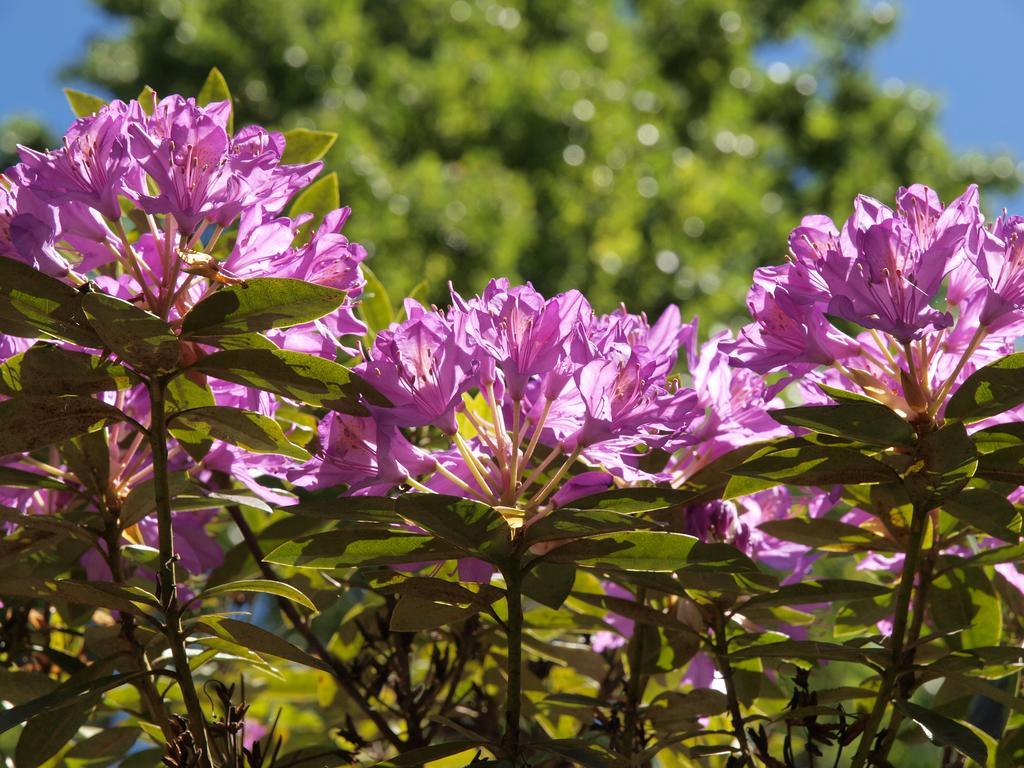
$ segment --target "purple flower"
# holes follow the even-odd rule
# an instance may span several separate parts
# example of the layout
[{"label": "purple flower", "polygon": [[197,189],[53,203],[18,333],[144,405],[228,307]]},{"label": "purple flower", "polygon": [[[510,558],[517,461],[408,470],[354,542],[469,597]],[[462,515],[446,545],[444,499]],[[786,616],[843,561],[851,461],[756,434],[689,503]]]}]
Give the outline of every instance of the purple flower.
[{"label": "purple flower", "polygon": [[280,139],[257,128],[246,129],[233,141],[225,130],[225,103],[199,107],[193,99],[171,96],[161,100],[146,124],[133,123],[129,127],[131,153],[158,186],[159,195],[137,194],[139,204],[147,213],[172,215],[183,232],[191,235],[205,219],[226,227],[245,209],[255,207],[267,214],[277,213],[291,195],[318,172],[322,164],[314,163],[301,166],[279,166],[284,144]]},{"label": "purple flower", "polygon": [[19,147],[20,156],[33,190],[58,205],[67,200],[76,200],[96,209],[109,220],[118,220],[122,214],[117,197],[141,186],[141,177],[128,150],[127,130],[132,126],[138,127],[145,116],[137,102],[114,101],[99,110],[95,115],[78,119],[65,134],[63,149],[43,153],[24,147]]},{"label": "purple flower", "polygon": [[413,314],[405,323],[395,324],[378,334],[367,361],[356,367],[355,372],[391,402],[391,407],[375,407],[378,418],[388,423],[400,423],[405,426],[422,426],[430,424],[449,434],[457,432],[455,411],[463,393],[473,385],[477,367],[468,351],[462,346],[448,321],[438,313],[414,307]]},{"label": "purple flower", "polygon": [[578,291],[571,291],[546,300],[528,284],[512,288],[506,279],[490,281],[481,298],[468,303],[453,293],[453,298],[466,325],[466,332],[482,347],[504,374],[504,383],[513,401],[522,401],[530,377],[552,370],[567,353],[569,337],[576,326],[590,319],[590,306]]},{"label": "purple flower", "polygon": [[952,316],[931,306],[948,271],[956,266],[963,257],[962,250],[970,231],[980,220],[976,187],[972,186],[947,208],[942,209],[934,192],[924,186],[916,185],[898,193],[899,210],[892,212],[870,199],[858,198],[856,213],[846,222],[839,248],[830,250],[821,269],[832,295],[828,311],[867,328],[885,331],[904,344],[921,337],[930,329],[943,329],[953,324]]},{"label": "purple flower", "polygon": [[829,365],[851,353],[850,339],[833,327],[821,311],[810,304],[798,301],[780,284],[772,290],[755,281],[748,295],[748,307],[755,321],[743,328],[735,341],[723,341],[719,346],[729,357],[733,365],[745,367],[762,374],[781,369],[804,373],[817,365]]},{"label": "purple flower", "polygon": [[57,209],[43,202],[27,187],[15,181],[23,176],[22,169],[16,167],[9,170],[5,176],[8,180],[7,187],[0,180],[0,255],[26,263],[46,274],[57,276],[66,275],[69,269],[68,263],[55,247],[59,225],[57,217]]}]

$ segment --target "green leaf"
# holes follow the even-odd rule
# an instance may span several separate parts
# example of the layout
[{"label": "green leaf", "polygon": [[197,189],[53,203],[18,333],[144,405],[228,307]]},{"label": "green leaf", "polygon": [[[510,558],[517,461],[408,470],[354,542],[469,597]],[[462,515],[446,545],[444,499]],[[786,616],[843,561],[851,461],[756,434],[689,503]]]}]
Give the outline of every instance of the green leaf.
[{"label": "green leaf", "polygon": [[345,293],[333,288],[288,278],[253,278],[244,286],[238,285],[226,286],[201,301],[186,314],[182,326],[182,337],[199,340],[227,335],[252,333],[273,328],[282,328],[312,321],[336,310],[345,301]]},{"label": "green leaf", "polygon": [[100,607],[140,615],[145,614],[135,603],[142,603],[155,607],[159,605],[154,597],[136,588],[125,588],[109,582],[85,582],[65,579],[47,580],[22,577],[15,579],[7,579],[0,581],[0,594],[31,598],[39,598],[54,601],[64,601],[96,608]]},{"label": "green leaf", "polygon": [[28,721],[22,731],[16,747],[15,760],[18,768],[36,768],[53,756],[69,741],[73,738],[88,720],[98,698],[94,696],[70,706],[63,707],[41,713]]},{"label": "green leaf", "polygon": [[466,751],[488,746],[488,742],[481,740],[463,740],[431,745],[404,752],[400,755],[378,763],[374,764],[374,768],[420,768],[430,762],[459,754]]},{"label": "green leaf", "polygon": [[19,394],[36,395],[94,394],[98,392],[125,389],[133,384],[131,374],[122,366],[94,355],[69,350],[47,344],[37,344],[22,353],[9,357],[0,367],[0,393],[11,396]]},{"label": "green leaf", "polygon": [[690,496],[688,492],[671,488],[653,487],[614,489],[574,500],[569,506],[575,510],[603,510],[623,514],[646,514],[670,509],[690,502]]},{"label": "green leaf", "polygon": [[616,756],[603,746],[597,743],[579,739],[552,739],[535,743],[528,746],[529,750],[558,756],[569,761],[571,765],[587,768],[605,768],[616,763]]},{"label": "green leaf", "polygon": [[89,325],[80,305],[81,294],[69,285],[46,275],[23,263],[0,256],[0,333],[27,338],[50,336],[88,347],[101,347],[100,340]]},{"label": "green leaf", "polygon": [[841,644],[812,641],[785,640],[785,641],[754,645],[734,651],[729,654],[730,659],[742,660],[762,658],[798,659],[812,661],[841,661],[871,665],[873,661],[884,658],[884,651],[874,651]]},{"label": "green leaf", "polygon": [[72,747],[65,755],[66,759],[81,760],[98,760],[104,758],[111,760],[125,754],[134,744],[142,734],[141,729],[134,727],[107,727]]},{"label": "green leaf", "polygon": [[782,449],[749,460],[729,471],[730,474],[799,486],[827,486],[841,484],[862,484],[897,481],[898,477],[894,470],[867,455],[848,448],[807,445]]},{"label": "green leaf", "polygon": [[894,705],[922,728],[931,741],[939,745],[951,748],[984,766],[988,759],[988,749],[982,740],[972,731],[962,724],[911,702],[897,700]]},{"label": "green leaf", "polygon": [[[168,381],[165,392],[167,408],[171,417],[178,412],[203,407],[214,406],[216,402],[213,393],[204,377],[197,375],[193,377],[188,371],[181,375],[175,376]],[[203,439],[196,435],[187,436],[183,434],[178,436],[178,441],[193,460],[200,462],[214,445],[212,439]]]},{"label": "green leaf", "polygon": [[336,141],[337,134],[332,132],[312,130],[304,128],[296,128],[284,132],[285,144],[285,149],[281,159],[281,164],[303,164],[319,160],[326,154]]},{"label": "green leaf", "polygon": [[0,487],[31,488],[46,488],[58,490],[67,490],[67,486],[61,481],[49,476],[21,470],[9,467],[0,466]]},{"label": "green leaf", "polygon": [[340,192],[337,172],[331,172],[307,187],[295,200],[289,210],[289,217],[294,218],[303,213],[313,213],[315,218],[320,218],[340,207]]},{"label": "green leaf", "polygon": [[875,583],[840,579],[822,579],[781,586],[773,592],[755,596],[742,605],[741,611],[744,612],[752,608],[766,607],[780,605],[804,605],[816,603],[828,603],[876,597],[890,592],[884,587]]},{"label": "green leaf", "polygon": [[[216,102],[227,101],[230,105],[232,101],[231,93],[225,78],[217,67],[212,67],[196,99],[197,105],[204,106]],[[227,130],[229,134],[233,133],[233,107],[229,112]]]},{"label": "green leaf", "polygon": [[91,701],[93,697],[158,672],[153,670],[113,675],[93,679],[70,679],[49,693],[25,703],[0,712],[0,735],[19,724],[44,712]]},{"label": "green leaf", "polygon": [[992,426],[973,433],[971,437],[979,454],[990,453],[1004,448],[1024,446],[1024,423],[1018,422],[1012,422]]},{"label": "green leaf", "polygon": [[943,500],[958,493],[975,474],[978,464],[977,451],[964,425],[958,422],[952,422],[922,438],[918,447],[918,454],[922,460],[905,478],[904,485],[915,504],[930,509],[941,504]]},{"label": "green leaf", "polygon": [[631,571],[674,571],[685,565],[687,558],[697,539],[689,535],[657,531],[631,531],[597,535],[590,538],[570,542],[553,550],[543,558],[549,562],[573,564],[583,567],[595,567]]},{"label": "green leaf", "polygon": [[464,620],[478,613],[482,609],[474,600],[464,604],[447,603],[407,594],[399,599],[392,613],[389,630],[396,632],[413,632],[438,628]]},{"label": "green leaf", "polygon": [[29,451],[63,442],[82,434],[98,429],[108,422],[123,420],[125,415],[116,408],[93,398],[72,395],[64,397],[38,396],[22,396],[0,402],[0,456]]},{"label": "green leaf", "polygon": [[970,423],[998,414],[1024,403],[1024,353],[1015,353],[1002,358],[976,371],[964,381],[949,400],[945,410],[945,417]]},{"label": "green leaf", "polygon": [[[130,527],[156,511],[154,480],[151,478],[137,483],[130,491],[122,504],[119,517],[122,528]],[[171,472],[168,479],[168,487],[172,500],[180,495],[191,486],[191,482],[185,472]]]},{"label": "green leaf", "polygon": [[223,406],[211,406],[191,409],[177,413],[169,420],[169,430],[173,436],[192,444],[209,439],[221,440],[255,453],[276,454],[286,456],[301,461],[307,461],[312,457],[306,450],[288,440],[278,423],[270,418],[254,412]]},{"label": "green leaf", "polygon": [[87,117],[94,114],[102,108],[107,105],[107,101],[99,97],[77,90],[65,87],[64,92],[65,96],[74,115],[78,118]]},{"label": "green leaf", "polygon": [[881,446],[914,446],[915,434],[910,424],[884,405],[867,402],[856,402],[837,405],[807,406],[769,411],[773,419],[784,425],[807,428],[817,432]]},{"label": "green leaf", "polygon": [[511,553],[511,529],[501,514],[489,506],[474,501],[453,496],[429,494],[404,494],[397,500],[396,511],[400,516],[431,533],[439,539],[467,553],[495,563],[503,562]]},{"label": "green leaf", "polygon": [[359,309],[362,317],[373,335],[387,328],[391,323],[396,321],[396,313],[391,299],[385,286],[370,268],[363,263],[361,267],[366,283],[360,299]]},{"label": "green leaf", "polygon": [[93,292],[85,295],[82,300],[82,306],[93,328],[106,346],[116,354],[119,358],[146,373],[167,373],[177,368],[181,353],[180,343],[168,325],[156,316],[118,298],[104,294]]},{"label": "green leaf", "polygon": [[978,530],[1003,541],[1013,543],[1019,542],[1022,523],[1021,515],[1014,506],[1002,495],[986,489],[978,488],[967,488],[957,495],[944,501],[942,507],[946,512],[959,520],[972,526]]},{"label": "green leaf", "polygon": [[869,550],[884,552],[893,552],[899,549],[895,543],[864,528],[829,519],[815,518],[791,518],[781,520],[767,521],[759,526],[761,530],[776,538],[797,543],[827,551],[837,551]]},{"label": "green leaf", "polygon": [[264,390],[311,405],[331,407],[332,402],[346,398],[345,386],[349,381],[349,371],[339,364],[311,354],[279,349],[222,350],[200,359],[188,369],[224,380]]},{"label": "green leaf", "polygon": [[1024,483],[1024,444],[992,451],[979,457],[976,473],[977,477],[1020,485]]},{"label": "green leaf", "polygon": [[331,667],[322,660],[302,650],[275,634],[250,623],[227,618],[206,615],[202,617],[200,624],[222,638],[236,643],[256,653],[269,655],[328,672],[332,672]]},{"label": "green leaf", "polygon": [[928,603],[932,619],[938,631],[954,633],[946,640],[953,648],[966,650],[997,645],[1001,640],[1003,628],[1003,608],[999,595],[983,568],[965,568],[957,567],[945,571],[932,580]]},{"label": "green leaf", "polygon": [[881,405],[879,401],[873,398],[863,394],[840,389],[822,384],[817,384],[820,390],[834,400],[840,403],[869,403]]},{"label": "green leaf", "polygon": [[711,689],[697,689],[687,693],[681,693],[673,691],[666,691],[656,696],[647,708],[647,716],[658,729],[681,724],[686,721],[691,721],[701,717],[717,715],[725,712],[728,706],[728,699],[724,693]]},{"label": "green leaf", "polygon": [[543,541],[549,541],[582,538],[599,534],[631,530],[656,528],[657,524],[629,515],[602,509],[580,509],[564,507],[557,509],[532,523],[526,528],[525,539],[529,545]]},{"label": "green leaf", "polygon": [[349,523],[374,523],[399,524],[403,522],[396,512],[396,499],[384,496],[346,496],[333,498],[327,497],[304,499],[295,505],[283,508],[285,513],[306,517],[340,520]]},{"label": "green leaf", "polygon": [[251,579],[231,582],[211,587],[200,594],[197,599],[201,600],[223,594],[231,594],[237,592],[249,592],[269,594],[284,598],[308,608],[313,611],[318,610],[313,602],[303,593],[293,586],[279,581],[262,579]]},{"label": "green leaf", "polygon": [[263,560],[273,564],[309,568],[328,569],[357,566],[406,564],[459,558],[464,556],[464,552],[431,536],[408,533],[397,529],[382,530],[338,530],[304,536],[285,543],[270,552]]},{"label": "green leaf", "polygon": [[557,610],[561,607],[570,593],[574,584],[576,571],[574,565],[539,561],[524,574],[521,586],[524,595],[546,606]]}]

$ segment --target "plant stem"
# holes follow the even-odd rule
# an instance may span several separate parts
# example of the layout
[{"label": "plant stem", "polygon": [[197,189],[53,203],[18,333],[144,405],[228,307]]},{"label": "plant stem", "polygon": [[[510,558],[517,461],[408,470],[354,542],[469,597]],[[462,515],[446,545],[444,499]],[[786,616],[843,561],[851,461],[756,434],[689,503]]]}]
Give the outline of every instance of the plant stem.
[{"label": "plant stem", "polygon": [[511,756],[515,765],[520,749],[520,728],[522,696],[522,636],[523,616],[521,586],[522,575],[520,562],[516,561],[502,570],[506,585],[506,594],[508,609],[508,615],[506,624],[507,644],[507,692],[505,706],[505,730],[502,740],[502,746]]},{"label": "plant stem", "polygon": [[728,656],[728,643],[726,635],[727,618],[719,611],[715,615],[714,636],[714,649],[719,671],[726,689],[727,700],[734,733],[738,741],[742,755],[742,761],[739,768],[749,767],[753,768],[754,764],[745,731],[743,717],[735,687],[735,682],[732,668]]},{"label": "plant stem", "polygon": [[[640,733],[640,725],[639,710],[647,683],[647,679],[640,669],[643,657],[643,632],[635,631],[630,644],[629,677],[627,688],[627,697],[624,729],[626,737],[626,756],[632,765],[632,758],[643,751],[644,745]],[[646,603],[646,588],[640,587],[636,596],[637,603],[643,607]],[[640,630],[638,625],[635,630]]]},{"label": "plant stem", "polygon": [[891,699],[904,662],[903,655],[909,611],[928,517],[927,512],[915,504],[912,517],[909,545],[905,557],[895,601],[893,627],[890,641],[891,647],[890,664],[883,674],[878,693],[862,734],[851,768],[864,768],[872,756],[874,741]]},{"label": "plant stem", "polygon": [[154,497],[158,520],[160,564],[159,579],[159,598],[166,617],[165,632],[173,658],[179,687],[187,710],[191,731],[196,744],[201,751],[200,766],[206,768],[211,765],[209,748],[203,711],[192,676],[184,641],[176,592],[177,579],[175,563],[177,558],[174,549],[169,481],[164,382],[155,376],[147,382],[151,408],[149,434],[154,472]]}]

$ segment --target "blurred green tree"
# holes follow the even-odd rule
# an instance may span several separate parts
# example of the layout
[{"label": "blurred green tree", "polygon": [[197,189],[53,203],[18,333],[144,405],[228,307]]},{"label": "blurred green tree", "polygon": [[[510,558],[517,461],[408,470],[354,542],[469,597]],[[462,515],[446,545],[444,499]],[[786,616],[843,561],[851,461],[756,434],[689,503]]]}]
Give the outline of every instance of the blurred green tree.
[{"label": "blurred green tree", "polygon": [[[603,310],[622,302],[655,311],[671,301],[721,322],[739,315],[753,266],[783,257],[786,233],[807,212],[845,216],[858,191],[890,199],[897,186],[914,181],[930,183],[948,199],[972,179],[1003,190],[1016,187],[1012,158],[955,158],[936,129],[936,101],[923,90],[882,89],[864,69],[865,54],[895,23],[893,6],[835,0],[246,0],[95,0],[127,23],[122,34],[94,41],[73,73],[128,98],[148,83],[161,92],[195,93],[212,65],[221,68],[237,97],[238,118],[282,127],[309,126],[341,133],[326,162],[341,175],[343,200],[355,209],[349,233],[369,247],[374,268],[397,297],[425,278],[432,286],[430,297],[441,301],[448,278],[461,290],[475,291],[493,274],[532,280],[543,292],[579,286]],[[778,45],[803,64],[762,63]]]}]

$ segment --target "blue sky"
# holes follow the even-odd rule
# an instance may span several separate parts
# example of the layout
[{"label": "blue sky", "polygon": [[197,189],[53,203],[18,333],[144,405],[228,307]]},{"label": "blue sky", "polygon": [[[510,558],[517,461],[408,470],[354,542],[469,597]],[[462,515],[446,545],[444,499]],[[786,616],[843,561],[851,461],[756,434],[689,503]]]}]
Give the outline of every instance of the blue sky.
[{"label": "blue sky", "polygon": [[[941,103],[941,127],[956,150],[1010,151],[1024,161],[1024,101],[1016,92],[1015,82],[1022,65],[1021,41],[1024,36],[1024,1],[1010,0],[892,0],[898,12],[897,31],[873,53],[870,65],[880,80],[898,79],[910,87],[922,87],[934,93]],[[88,38],[110,28],[111,22],[87,0],[6,0],[0,3],[0,28],[5,30],[6,63],[19,63],[17,74],[6,79],[0,91],[0,115],[23,111],[39,116],[58,131],[71,121],[58,72],[81,52]],[[1024,193],[1015,202],[1024,205]]]}]

